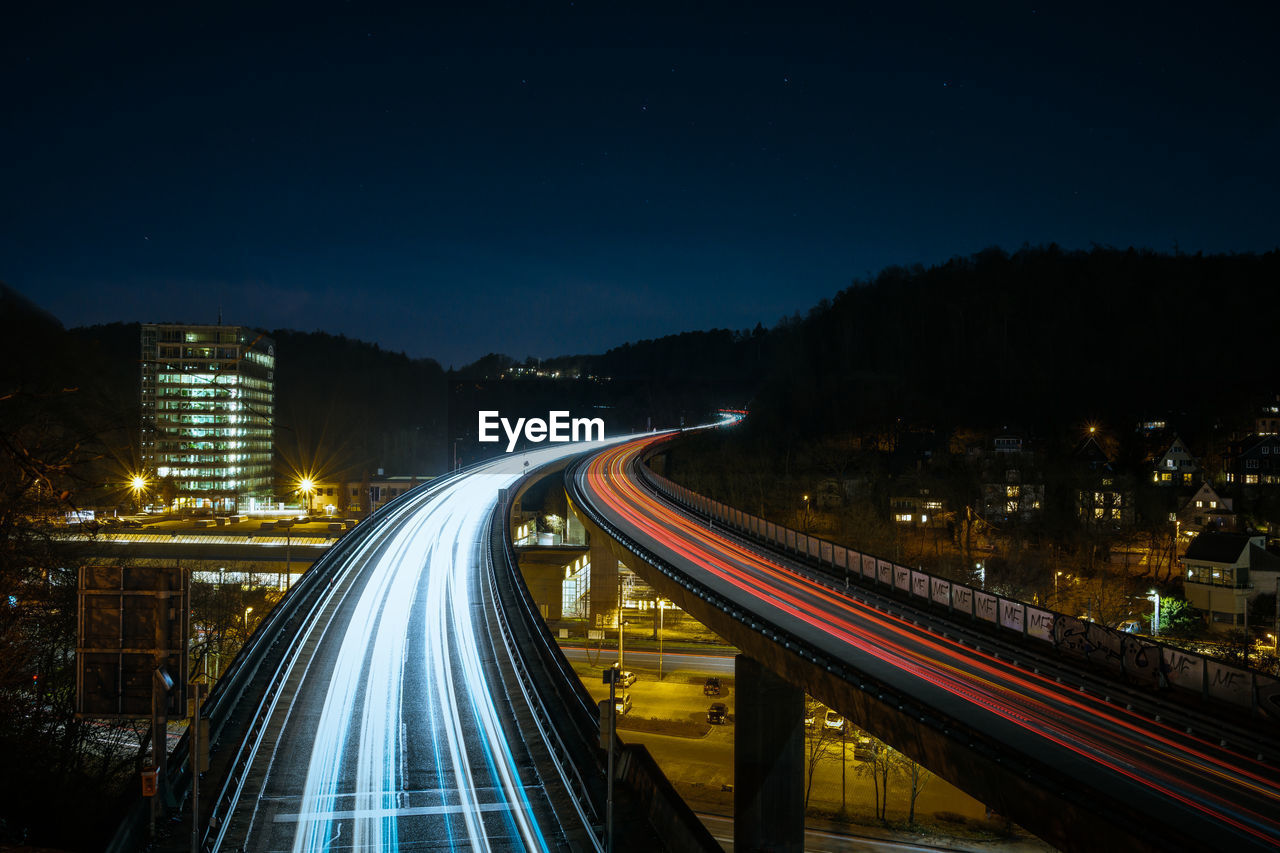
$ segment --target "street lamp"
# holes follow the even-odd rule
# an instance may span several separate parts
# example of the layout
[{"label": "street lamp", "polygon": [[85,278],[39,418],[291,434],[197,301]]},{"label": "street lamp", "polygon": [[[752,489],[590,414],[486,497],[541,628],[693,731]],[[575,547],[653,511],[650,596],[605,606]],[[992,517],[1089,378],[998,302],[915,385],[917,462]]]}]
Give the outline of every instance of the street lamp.
[{"label": "street lamp", "polygon": [[301,479],[299,486],[299,491],[303,493],[306,497],[306,511],[309,516],[311,512],[311,497],[315,489],[315,484],[313,480],[307,476]]},{"label": "street lamp", "polygon": [[133,492],[137,511],[141,513],[141,497],[147,487],[147,481],[143,475],[139,474],[135,474],[131,478],[129,486]]},{"label": "street lamp", "polygon": [[661,681],[663,677],[663,635],[665,604],[663,599],[659,598],[657,602],[659,617],[658,644],[659,643],[658,657],[659,669],[659,680]]},{"label": "street lamp", "polygon": [[249,606],[244,609],[244,628],[246,641],[249,635],[248,624],[248,615],[255,609],[251,606]]},{"label": "street lamp", "polygon": [[1152,625],[1152,636],[1159,636],[1160,604],[1160,594],[1153,589],[1148,592],[1148,600],[1153,601],[1154,606],[1153,610]]},{"label": "street lamp", "polygon": [[1059,607],[1058,578],[1064,573],[1061,571],[1056,571],[1054,577],[1054,606],[1055,608]]}]

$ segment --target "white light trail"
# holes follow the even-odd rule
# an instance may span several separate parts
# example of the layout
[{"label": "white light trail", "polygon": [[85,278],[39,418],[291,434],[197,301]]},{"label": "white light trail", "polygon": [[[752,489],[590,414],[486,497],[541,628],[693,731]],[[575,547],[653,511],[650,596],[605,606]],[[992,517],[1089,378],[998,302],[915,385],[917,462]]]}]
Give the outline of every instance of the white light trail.
[{"label": "white light trail", "polygon": [[[284,819],[297,822],[292,848],[295,853],[319,853],[335,843],[357,849],[396,850],[399,846],[398,819],[418,815],[441,815],[448,821],[451,846],[489,851],[489,834],[500,820],[504,846],[516,837],[527,850],[548,850],[525,788],[538,780],[522,781],[489,686],[480,650],[489,645],[473,618],[472,586],[489,543],[484,535],[501,489],[511,487],[528,469],[614,441],[555,446],[497,460],[450,482],[436,484],[377,523],[393,531],[388,539],[369,535],[352,562],[364,565],[362,581],[337,653],[315,732],[299,813]],[[440,802],[410,806],[405,798],[404,737],[406,660],[419,649],[425,654],[427,709],[415,709],[417,719],[430,721],[423,734],[435,759]],[[425,632],[417,641],[409,634],[413,613],[425,612]],[[336,843],[338,821],[354,824]],[[338,801],[353,798],[351,808],[335,808]]]}]

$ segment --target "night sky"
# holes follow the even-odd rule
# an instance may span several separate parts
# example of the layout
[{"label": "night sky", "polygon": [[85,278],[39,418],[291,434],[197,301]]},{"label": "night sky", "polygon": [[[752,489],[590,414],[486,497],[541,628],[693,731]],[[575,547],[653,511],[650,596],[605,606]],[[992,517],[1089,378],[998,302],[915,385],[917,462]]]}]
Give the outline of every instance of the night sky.
[{"label": "night sky", "polygon": [[889,264],[935,263],[992,245],[1145,246],[1164,251],[1266,251],[1280,244],[1276,22],[1257,11],[1224,11],[1216,4],[1127,6],[1125,12],[1073,3],[909,5],[890,17],[876,4],[808,5],[805,12],[750,4],[653,3],[455,4],[409,12],[360,4],[247,4],[177,1],[154,5],[29,3],[0,22],[0,278],[72,325],[122,320],[212,322],[221,306],[226,322],[342,333],[457,366],[494,350],[520,357],[599,351],[632,340],[700,328],[769,326]]}]

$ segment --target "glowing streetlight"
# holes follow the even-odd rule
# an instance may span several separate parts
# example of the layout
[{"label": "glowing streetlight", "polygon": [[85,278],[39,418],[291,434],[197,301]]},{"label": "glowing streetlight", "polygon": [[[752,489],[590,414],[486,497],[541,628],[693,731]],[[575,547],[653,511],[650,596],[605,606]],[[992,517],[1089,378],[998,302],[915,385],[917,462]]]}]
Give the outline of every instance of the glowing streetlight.
[{"label": "glowing streetlight", "polygon": [[315,492],[316,488],[314,481],[309,477],[303,477],[300,481],[298,490],[306,496],[306,509],[309,515],[311,511],[311,495]]},{"label": "glowing streetlight", "polygon": [[1160,606],[1160,595],[1155,589],[1149,591],[1147,598],[1153,602],[1154,606],[1152,620],[1152,636],[1159,636]]},{"label": "glowing streetlight", "polygon": [[136,505],[139,512],[141,511],[141,499],[143,494],[147,488],[147,480],[142,474],[133,474],[130,480],[129,487],[132,491],[134,495]]},{"label": "glowing streetlight", "polygon": [[247,639],[249,633],[248,626],[248,617],[251,612],[255,609],[251,606],[247,606],[244,611],[244,623],[245,635]]}]

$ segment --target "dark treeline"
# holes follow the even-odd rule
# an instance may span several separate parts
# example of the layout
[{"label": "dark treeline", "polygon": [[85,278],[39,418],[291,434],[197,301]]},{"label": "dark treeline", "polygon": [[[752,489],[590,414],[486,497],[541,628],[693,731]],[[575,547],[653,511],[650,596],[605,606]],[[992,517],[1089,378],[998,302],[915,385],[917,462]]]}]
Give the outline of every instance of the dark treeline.
[{"label": "dark treeline", "polygon": [[1047,432],[1092,417],[1126,424],[1152,410],[1184,409],[1192,420],[1220,416],[1276,381],[1273,314],[1268,306],[1280,277],[1280,254],[1192,256],[1104,248],[1070,252],[1051,246],[1008,254],[995,248],[929,268],[888,267],[872,281],[860,282],[774,330],[768,347],[776,356],[753,407],[754,429],[813,437],[860,428],[884,428],[897,421],[935,423],[945,429],[960,423],[987,425],[1012,421]]},{"label": "dark treeline", "polygon": [[310,471],[332,476],[345,473],[357,479],[365,472],[383,468],[390,474],[435,474],[446,469],[446,374],[434,359],[414,359],[367,342],[326,333],[277,330],[270,333],[275,340],[278,354],[276,377],[276,442],[286,476],[293,470]]}]

